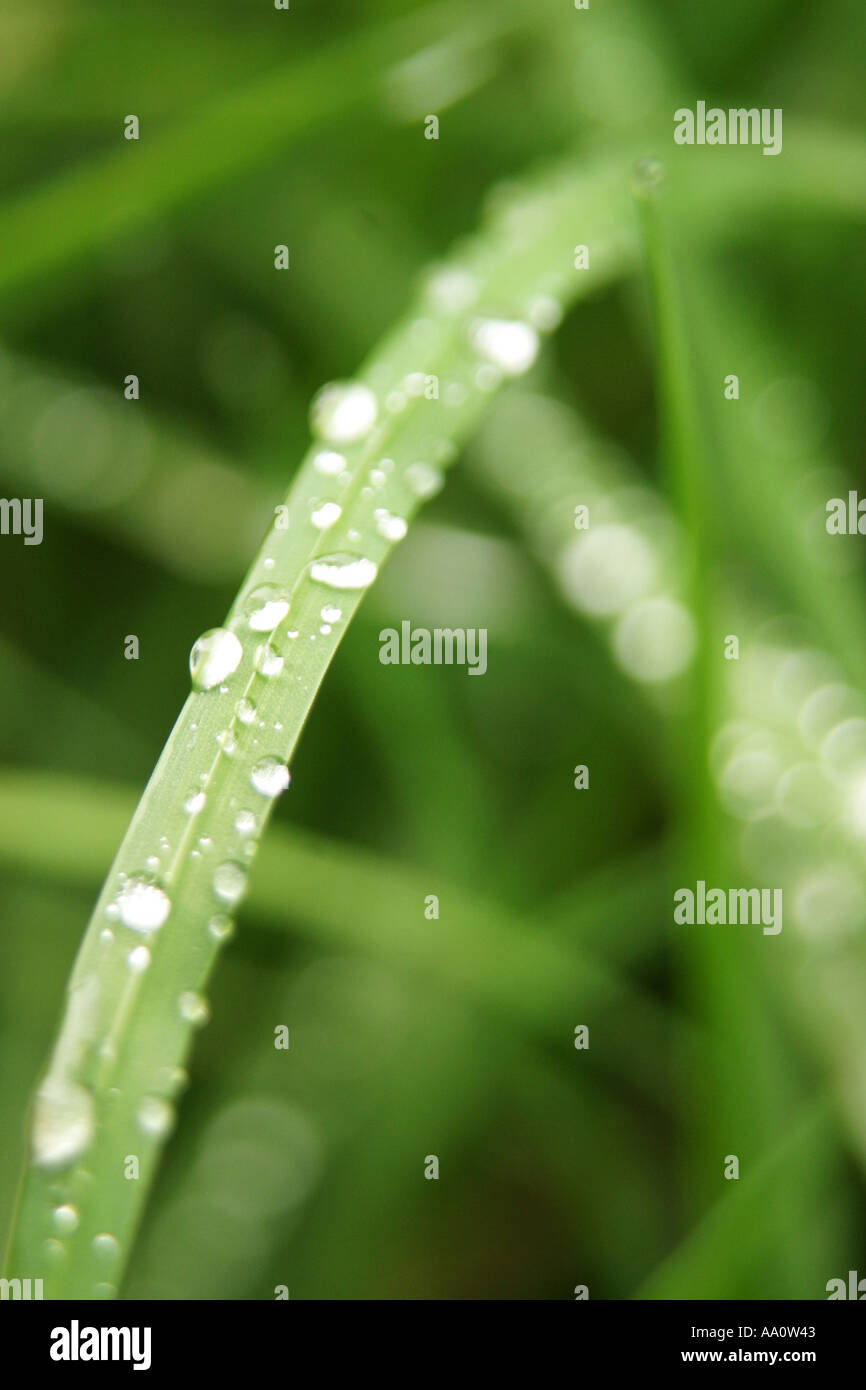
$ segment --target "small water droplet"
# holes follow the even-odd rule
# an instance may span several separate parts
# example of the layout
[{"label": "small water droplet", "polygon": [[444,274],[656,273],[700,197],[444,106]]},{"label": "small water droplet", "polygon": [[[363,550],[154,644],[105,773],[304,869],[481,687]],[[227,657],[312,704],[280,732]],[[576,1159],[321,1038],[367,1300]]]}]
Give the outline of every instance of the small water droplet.
[{"label": "small water droplet", "polygon": [[196,689],[207,690],[219,685],[237,670],[243,655],[243,649],[237,636],[228,630],[218,628],[207,631],[198,638],[190,653],[190,670],[193,684]]},{"label": "small water droplet", "polygon": [[342,508],[336,502],[328,501],[313,510],[310,518],[313,525],[322,531],[335,524],[342,514]]},{"label": "small water droplet", "polygon": [[54,1208],[52,1220],[55,1228],[60,1234],[70,1234],[76,1230],[79,1224],[79,1214],[75,1206],[65,1204]]},{"label": "small water droplet", "polygon": [[260,632],[269,632],[276,628],[289,611],[289,601],[275,585],[261,585],[252,590],[245,600],[244,611],[249,629]]},{"label": "small water droplet", "polygon": [[369,558],[352,556],[347,554],[337,554],[315,561],[309,566],[312,579],[332,589],[355,590],[366,588],[377,575],[377,566]]},{"label": "small water droplet", "polygon": [[145,862],[145,866],[149,872],[154,873],[160,868],[160,861],[158,857],[154,855],[150,855]]},{"label": "small water droplet", "polygon": [[252,701],[245,697],[237,702],[236,713],[238,718],[241,723],[248,726],[254,722],[256,715],[256,706]]},{"label": "small water droplet", "polygon": [[250,810],[242,810],[237,813],[234,823],[236,831],[242,835],[247,836],[255,833],[257,826],[256,816]]},{"label": "small water droplet", "polygon": [[208,1020],[210,1015],[207,1003],[203,996],[195,991],[185,991],[178,998],[178,1010],[182,1018],[187,1022],[197,1027],[203,1026]]},{"label": "small water droplet", "polygon": [[126,881],[115,898],[121,920],[126,927],[147,934],[160,929],[169,914],[171,907],[170,899],[153,879],[145,875],[136,875]]},{"label": "small water droplet", "polygon": [[220,900],[230,905],[236,903],[242,895],[246,886],[246,871],[243,866],[233,861],[224,861],[215,870],[213,878],[213,891]]},{"label": "small water droplet", "polygon": [[274,558],[269,556],[263,560],[263,568],[267,570],[273,569],[275,564]]},{"label": "small water droplet", "polygon": [[517,376],[525,372],[535,361],[540,345],[537,331],[530,325],[518,320],[478,319],[470,326],[470,339],[476,351],[509,376]]},{"label": "small water droplet", "polygon": [[437,309],[444,313],[458,313],[473,303],[478,293],[478,283],[472,274],[460,267],[454,266],[446,266],[433,274],[427,284],[427,292]]},{"label": "small water droplet", "polygon": [[528,308],[528,317],[532,325],[541,332],[551,332],[560,324],[563,314],[563,310],[559,301],[551,295],[539,294],[530,301]]},{"label": "small water droplet", "polygon": [[265,677],[270,678],[277,676],[281,673],[284,665],[284,658],[269,644],[265,644],[257,649],[255,660],[256,669]]},{"label": "small water droplet", "polygon": [[440,470],[422,461],[417,461],[407,467],[405,475],[406,483],[414,494],[423,499],[428,499],[437,493],[443,485],[444,479]]},{"label": "small water droplet", "polygon": [[321,451],[314,455],[313,466],[318,473],[324,476],[335,476],[341,473],[346,467],[346,460],[343,455],[333,451]]},{"label": "small water droplet", "polygon": [[408,530],[407,522],[402,518],[392,514],[386,508],[377,508],[374,513],[377,529],[380,535],[388,541],[397,542],[404,538]]},{"label": "small water droplet", "polygon": [[170,1103],[160,1096],[148,1095],[143,1098],[138,1107],[137,1117],[140,1128],[146,1133],[155,1136],[165,1135],[172,1127],[174,1120],[174,1110]]},{"label": "small water droplet", "polygon": [[142,945],[134,948],[130,951],[127,957],[127,963],[131,972],[135,974],[140,974],[147,970],[151,963],[151,954],[147,947]]},{"label": "small water droplet", "polygon": [[117,1259],[120,1254],[120,1245],[116,1238],[108,1233],[100,1233],[93,1238],[91,1246],[95,1254],[107,1261]]},{"label": "small water droplet", "polygon": [[376,397],[368,387],[360,383],[350,382],[333,382],[325,386],[318,392],[311,405],[310,420],[313,433],[329,443],[343,444],[355,442],[367,435],[377,419],[378,410]]},{"label": "small water droplet", "polygon": [[48,1077],[39,1088],[34,1103],[32,1138],[33,1161],[38,1166],[49,1168],[65,1166],[79,1156],[90,1144],[94,1131],[94,1105],[90,1093],[78,1084],[56,1077]]},{"label": "small water droplet", "polygon": [[234,931],[234,925],[231,919],[227,916],[223,914],[218,914],[211,918],[208,924],[208,933],[216,941],[224,941],[230,938]]},{"label": "small water droplet", "polygon": [[270,756],[262,759],[254,766],[251,772],[250,779],[253,788],[262,795],[271,798],[277,796],[289,786],[290,780],[290,774],[286,764],[276,757]]},{"label": "small water droplet", "polygon": [[216,736],[216,741],[221,749],[226,755],[231,756],[236,750],[236,742],[232,729],[228,728],[219,732]]},{"label": "small water droplet", "polygon": [[184,801],[183,806],[184,811],[189,815],[196,815],[203,809],[206,803],[206,797],[203,791],[193,792],[189,793]]},{"label": "small water droplet", "polygon": [[114,932],[109,928],[103,928],[99,934],[99,938],[103,945],[109,945],[113,943],[115,939]]}]

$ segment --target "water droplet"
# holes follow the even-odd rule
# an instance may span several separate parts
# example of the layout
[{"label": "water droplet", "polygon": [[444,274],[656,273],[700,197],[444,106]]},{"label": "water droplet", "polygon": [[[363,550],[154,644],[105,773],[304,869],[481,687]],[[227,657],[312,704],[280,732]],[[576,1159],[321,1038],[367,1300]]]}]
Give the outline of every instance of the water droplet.
[{"label": "water droplet", "polygon": [[150,952],[146,946],[139,946],[132,949],[127,956],[127,963],[130,971],[135,974],[140,974],[147,970],[151,963],[151,956]]},{"label": "water droplet", "polygon": [[263,561],[263,569],[270,570],[274,568],[275,562],[273,557],[267,556]]},{"label": "water droplet", "polygon": [[242,895],[246,886],[246,872],[243,866],[233,861],[225,861],[218,866],[214,873],[213,880],[213,891],[220,900],[230,905],[236,903]]},{"label": "water droplet", "polygon": [[289,602],[274,585],[263,585],[252,590],[245,600],[244,607],[247,623],[250,629],[261,632],[270,632],[277,627],[289,611]]},{"label": "water droplet", "polygon": [[406,483],[414,494],[423,499],[430,498],[440,490],[445,480],[440,470],[422,461],[412,463],[407,467],[405,475]]},{"label": "water droplet", "polygon": [[558,300],[551,295],[539,294],[530,301],[528,312],[529,319],[533,326],[540,331],[545,332],[553,331],[560,323],[563,313],[562,307]]},{"label": "water droplet", "polygon": [[207,851],[212,847],[213,842],[210,836],[205,835],[205,836],[200,837],[197,843],[200,850]]},{"label": "water droplet", "polygon": [[256,817],[250,810],[242,810],[237,813],[234,823],[236,831],[242,835],[247,836],[255,833],[257,826]]},{"label": "water droplet", "polygon": [[48,1168],[65,1166],[78,1157],[90,1144],[94,1131],[94,1106],[91,1094],[78,1084],[55,1077],[48,1077],[40,1087],[35,1098],[31,1141],[34,1164]]},{"label": "water droplet", "polygon": [[280,674],[284,665],[284,659],[269,643],[257,649],[255,660],[256,669],[264,676],[268,678],[274,677]]},{"label": "water droplet", "polygon": [[237,670],[243,655],[243,649],[237,636],[228,630],[219,628],[207,631],[198,638],[190,653],[190,670],[193,684],[196,689],[207,690],[219,685]]},{"label": "water droplet", "polygon": [[117,895],[115,900],[123,924],[131,929],[147,934],[157,930],[163,925],[170,912],[171,902],[167,895],[150,877],[143,875],[136,875],[126,881]]},{"label": "water droplet", "polygon": [[236,741],[232,730],[227,728],[219,732],[216,736],[216,741],[221,749],[226,755],[231,756],[236,750]]},{"label": "water droplet", "polygon": [[116,1238],[108,1233],[100,1233],[93,1238],[91,1245],[94,1253],[106,1261],[117,1259],[120,1254],[120,1245]]},{"label": "water droplet", "polygon": [[193,791],[188,794],[183,804],[184,811],[189,815],[196,815],[203,809],[206,803],[206,798],[204,792],[199,791],[197,792]]},{"label": "water droplet", "polygon": [[329,501],[314,509],[311,514],[311,522],[317,528],[323,530],[333,525],[338,520],[342,513],[342,509],[339,504]]},{"label": "water droplet", "polygon": [[312,579],[330,588],[346,590],[357,590],[366,588],[377,575],[377,566],[370,560],[364,557],[357,557],[346,554],[339,554],[326,557],[309,565]]},{"label": "water droplet", "polygon": [[376,421],[378,410],[376,397],[366,385],[354,382],[332,382],[318,392],[311,405],[310,420],[313,433],[329,443],[344,444],[358,441],[368,433]]},{"label": "water droplet", "polygon": [[52,1265],[56,1267],[64,1262],[68,1256],[68,1252],[65,1246],[57,1239],[48,1239],[43,1244],[42,1248],[45,1259]]},{"label": "water droplet", "polygon": [[[113,922],[119,920],[120,916],[120,912],[116,903],[112,902],[106,906],[104,914],[106,920]],[[113,933],[109,932],[110,939],[113,939]]]},{"label": "water droplet", "polygon": [[323,636],[327,636],[331,634],[332,629],[329,624],[322,624],[319,628],[319,634]]},{"label": "water droplet", "polygon": [[416,397],[422,395],[424,391],[426,379],[424,374],[420,372],[415,372],[407,375],[404,379],[403,385],[407,393],[411,396]]},{"label": "water droplet", "polygon": [[337,476],[346,468],[346,460],[343,455],[333,451],[320,451],[314,456],[313,463],[314,470],[324,476]]},{"label": "water droplet", "polygon": [[271,798],[277,796],[289,786],[290,780],[290,774],[286,764],[276,757],[265,757],[256,764],[252,770],[250,780],[254,789],[264,796]]},{"label": "water droplet", "polygon": [[238,718],[241,723],[248,726],[254,722],[256,715],[256,706],[252,701],[244,697],[237,703],[236,712]]},{"label": "water droplet", "polygon": [[158,857],[154,855],[150,855],[145,862],[145,866],[149,872],[154,873],[160,868],[160,861]]},{"label": "water droplet", "polygon": [[231,919],[227,916],[223,914],[218,914],[211,918],[208,924],[208,933],[215,941],[224,941],[230,938],[234,931],[234,925]]},{"label": "water droplet", "polygon": [[325,605],[321,610],[320,616],[324,622],[329,623],[337,622],[343,614],[339,608],[332,605]]},{"label": "water droplet", "polygon": [[148,1095],[143,1098],[139,1105],[137,1112],[137,1117],[140,1128],[146,1133],[155,1136],[165,1135],[172,1127],[174,1120],[174,1110],[170,1103],[160,1096]]},{"label": "water droplet", "polygon": [[53,1214],[53,1223],[56,1230],[61,1234],[70,1234],[76,1230],[79,1224],[79,1214],[75,1206],[65,1204],[55,1208]]},{"label": "water droplet", "polygon": [[374,513],[377,529],[380,535],[388,541],[397,542],[404,538],[408,530],[407,522],[402,518],[392,514],[387,509],[377,508]]},{"label": "water droplet", "polygon": [[517,376],[528,370],[535,360],[538,353],[540,344],[537,331],[530,325],[518,320],[478,319],[470,327],[470,338],[477,352],[509,376]]},{"label": "water droplet", "polygon": [[203,1026],[208,1020],[210,1015],[207,1003],[203,996],[194,991],[185,991],[178,998],[178,1008],[180,1015],[185,1021],[197,1026]]},{"label": "water droplet", "polygon": [[474,276],[462,268],[445,266],[434,274],[427,283],[427,293],[438,310],[445,313],[458,313],[473,303],[478,293],[478,285]]}]

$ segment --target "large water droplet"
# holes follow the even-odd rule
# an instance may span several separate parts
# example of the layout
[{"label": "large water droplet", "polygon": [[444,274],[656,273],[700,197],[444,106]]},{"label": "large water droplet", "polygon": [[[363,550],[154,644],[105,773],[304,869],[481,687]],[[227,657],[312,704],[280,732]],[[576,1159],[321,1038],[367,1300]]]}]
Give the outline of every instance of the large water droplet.
[{"label": "large water droplet", "polygon": [[100,1233],[92,1239],[91,1246],[95,1254],[99,1256],[104,1262],[115,1261],[120,1255],[120,1246],[116,1237],[108,1233]]},{"label": "large water droplet", "polygon": [[373,392],[364,384],[353,382],[332,382],[318,392],[311,405],[310,418],[312,432],[329,443],[344,444],[358,441],[369,432],[376,420],[378,412],[377,400]]},{"label": "large water droplet", "polygon": [[35,1098],[31,1140],[33,1160],[37,1166],[48,1168],[62,1167],[72,1162],[89,1146],[94,1134],[94,1105],[90,1093],[78,1084],[55,1077],[49,1077],[43,1082]]},{"label": "large water droplet", "polygon": [[52,1215],[53,1225],[59,1234],[70,1234],[76,1230],[79,1224],[79,1214],[75,1206],[65,1204],[55,1208]]},{"label": "large water droplet", "polygon": [[316,581],[330,588],[342,590],[357,590],[366,588],[377,575],[377,565],[366,557],[357,557],[346,554],[330,555],[310,564],[310,576]]},{"label": "large water droplet", "polygon": [[273,585],[263,585],[252,590],[245,600],[244,609],[248,626],[254,631],[265,632],[272,632],[288,613],[290,605],[288,599]]},{"label": "large water droplet", "polygon": [[286,764],[276,757],[269,756],[262,759],[255,765],[251,772],[250,779],[252,785],[261,795],[271,798],[278,795],[287,788],[290,782],[290,774]]},{"label": "large water droplet", "polygon": [[539,350],[540,343],[537,331],[530,325],[517,320],[479,319],[474,322],[469,334],[476,351],[508,375],[517,376],[526,371],[534,362]]},{"label": "large water droplet", "polygon": [[216,868],[212,881],[214,894],[222,901],[230,905],[236,903],[242,895],[246,886],[246,872],[243,866],[233,861],[225,861]]},{"label": "large water droplet", "polygon": [[205,690],[218,686],[237,670],[243,655],[242,645],[235,634],[225,629],[208,630],[198,638],[190,653],[190,670],[193,684],[196,689]]},{"label": "large water droplet", "polygon": [[136,875],[126,881],[115,898],[115,903],[119,911],[120,920],[131,929],[148,934],[161,928],[170,912],[171,902],[165,892],[147,875]]},{"label": "large water droplet", "polygon": [[342,508],[336,502],[328,501],[313,509],[310,519],[312,523],[317,529],[324,530],[335,524],[342,514]]}]

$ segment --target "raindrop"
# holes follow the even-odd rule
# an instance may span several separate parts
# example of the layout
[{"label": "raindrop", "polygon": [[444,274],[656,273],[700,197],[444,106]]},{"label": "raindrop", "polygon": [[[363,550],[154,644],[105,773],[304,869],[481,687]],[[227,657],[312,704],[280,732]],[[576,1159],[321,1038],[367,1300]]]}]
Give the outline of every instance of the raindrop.
[{"label": "raindrop", "polygon": [[126,881],[115,898],[121,920],[125,926],[137,931],[148,934],[161,928],[169,914],[171,906],[170,900],[164,891],[150,878],[144,875],[136,875]]},{"label": "raindrop", "polygon": [[207,1003],[202,995],[194,991],[185,991],[178,998],[178,1008],[181,1018],[195,1026],[203,1026],[208,1020],[210,1015]]},{"label": "raindrop", "polygon": [[40,1167],[53,1168],[67,1165],[84,1152],[92,1140],[94,1131],[94,1109],[92,1097],[82,1086],[56,1077],[49,1077],[44,1081],[35,1098],[32,1137],[33,1162]]},{"label": "raindrop", "polygon": [[174,1110],[170,1103],[160,1096],[150,1095],[144,1097],[138,1107],[137,1117],[140,1128],[146,1133],[155,1136],[165,1135],[171,1129],[174,1119]]},{"label": "raindrop", "polygon": [[230,756],[236,751],[236,741],[233,733],[231,729],[226,729],[219,732],[216,736],[216,741],[223,752]]},{"label": "raindrop", "polygon": [[377,565],[365,557],[357,557],[346,554],[337,554],[313,562],[310,567],[310,573],[313,580],[333,589],[356,590],[366,588],[377,575]]},{"label": "raindrop", "polygon": [[246,872],[243,866],[233,861],[225,861],[218,866],[214,873],[213,880],[213,891],[220,900],[228,904],[234,904],[239,900],[245,890],[246,882]]},{"label": "raindrop", "polygon": [[402,540],[405,536],[408,528],[407,523],[403,518],[393,515],[385,508],[377,508],[374,513],[377,529],[380,535],[387,540],[394,542]]},{"label": "raindrop", "polygon": [[65,1204],[55,1208],[53,1212],[53,1221],[55,1229],[61,1234],[70,1234],[76,1230],[79,1224],[79,1214],[75,1206]]},{"label": "raindrop", "polygon": [[333,525],[338,520],[342,513],[342,508],[336,502],[328,501],[312,511],[310,519],[313,525],[320,530],[326,529]]},{"label": "raindrop", "polygon": [[320,474],[324,476],[337,476],[346,468],[346,460],[343,455],[332,451],[321,451],[313,458],[313,467]]},{"label": "raindrop", "polygon": [[325,605],[321,610],[320,616],[324,622],[333,624],[338,621],[343,614],[339,608],[332,605]]},{"label": "raindrop", "polygon": [[236,831],[242,835],[247,836],[255,833],[257,826],[255,815],[250,810],[242,810],[237,813],[234,823]]},{"label": "raindrop", "polygon": [[212,939],[220,942],[229,939],[233,933],[234,929],[234,925],[230,918],[223,914],[218,914],[211,918],[208,924],[208,932]]},{"label": "raindrop", "polygon": [[151,956],[150,952],[146,946],[139,946],[134,948],[129,953],[127,957],[127,963],[131,972],[135,974],[140,974],[147,970],[151,963]]},{"label": "raindrop", "polygon": [[95,1254],[107,1261],[117,1259],[120,1254],[120,1244],[113,1235],[106,1233],[100,1233],[92,1239],[91,1246]]},{"label": "raindrop", "polygon": [[479,319],[472,324],[470,331],[471,341],[477,352],[509,376],[517,376],[528,370],[535,360],[540,345],[537,331],[530,325],[517,320]]},{"label": "raindrop", "polygon": [[370,431],[376,420],[378,412],[376,397],[367,386],[354,382],[334,382],[325,386],[318,392],[311,405],[310,420],[313,433],[327,442],[338,444],[352,443],[361,439]]},{"label": "raindrop", "polygon": [[250,778],[253,788],[262,795],[271,798],[277,796],[289,786],[290,780],[290,774],[286,764],[276,757],[265,757],[256,764],[252,770]]},{"label": "raindrop", "polygon": [[268,678],[274,677],[280,674],[284,665],[284,659],[269,643],[258,648],[255,659],[256,669],[264,676]]},{"label": "raindrop", "polygon": [[254,722],[256,715],[256,706],[252,701],[245,697],[238,701],[236,708],[236,714],[241,723],[248,726]]},{"label": "raindrop", "polygon": [[422,461],[413,462],[406,470],[405,479],[407,484],[414,494],[423,499],[430,498],[440,490],[445,480],[440,470]]},{"label": "raindrop", "polygon": [[235,634],[225,629],[208,630],[198,638],[190,653],[190,670],[193,684],[196,689],[207,690],[219,685],[237,670],[243,655],[242,645]]},{"label": "raindrop", "polygon": [[289,602],[274,585],[263,585],[252,590],[245,600],[244,607],[247,623],[250,629],[260,632],[270,632],[277,627],[289,611]]},{"label": "raindrop", "polygon": [[203,791],[194,792],[189,793],[183,804],[184,811],[189,815],[196,815],[204,808],[206,801],[206,797]]}]

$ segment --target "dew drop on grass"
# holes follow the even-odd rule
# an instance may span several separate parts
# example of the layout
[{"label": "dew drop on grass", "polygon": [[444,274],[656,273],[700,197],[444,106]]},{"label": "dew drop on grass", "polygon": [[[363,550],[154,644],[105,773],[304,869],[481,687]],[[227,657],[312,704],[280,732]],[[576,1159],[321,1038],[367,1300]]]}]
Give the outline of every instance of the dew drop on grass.
[{"label": "dew drop on grass", "polygon": [[234,925],[231,919],[227,916],[223,914],[218,914],[211,918],[208,924],[208,932],[212,939],[216,941],[221,942],[229,939],[233,933],[234,929]]},{"label": "dew drop on grass", "polygon": [[234,826],[239,835],[248,836],[254,834],[256,830],[257,826],[256,818],[253,812],[246,810],[240,810],[235,817]]},{"label": "dew drop on grass", "polygon": [[411,491],[419,498],[428,499],[437,493],[443,485],[444,479],[440,470],[422,461],[417,461],[406,467],[405,480]]},{"label": "dew drop on grass", "polygon": [[434,273],[429,280],[427,286],[427,293],[437,309],[444,313],[458,313],[473,303],[478,293],[478,283],[472,274],[460,267],[446,266]]},{"label": "dew drop on grass", "polygon": [[250,779],[253,788],[262,795],[269,798],[276,797],[288,787],[290,782],[290,774],[286,765],[278,758],[270,756],[262,759],[254,766],[251,772]]},{"label": "dew drop on grass", "polygon": [[359,590],[367,587],[377,575],[377,565],[367,558],[354,556],[347,554],[335,554],[313,562],[310,566],[310,574],[313,580],[329,588],[340,590]]},{"label": "dew drop on grass", "polygon": [[185,1021],[197,1027],[203,1026],[208,1020],[210,1016],[207,1002],[202,995],[194,991],[185,991],[178,998],[178,1010],[181,1017]]},{"label": "dew drop on grass", "polygon": [[79,1213],[73,1205],[64,1204],[55,1208],[52,1215],[53,1224],[56,1231],[62,1235],[71,1234],[76,1230],[79,1224]]},{"label": "dew drop on grass", "polygon": [[532,326],[519,320],[478,319],[470,327],[470,337],[475,350],[488,361],[510,376],[517,376],[527,371],[536,359],[540,345],[538,333]]},{"label": "dew drop on grass", "polygon": [[541,332],[552,332],[559,324],[563,315],[563,310],[559,301],[551,295],[539,294],[530,301],[528,308],[528,317],[533,326]]},{"label": "dew drop on grass", "polygon": [[405,536],[408,528],[407,523],[404,519],[391,513],[386,508],[377,508],[374,513],[374,517],[379,534],[386,540],[394,542],[402,540]]},{"label": "dew drop on grass", "polygon": [[255,660],[255,665],[260,674],[268,678],[274,677],[280,674],[284,665],[284,658],[269,644],[265,644],[257,649]]},{"label": "dew drop on grass", "polygon": [[346,467],[346,458],[337,452],[325,450],[317,453],[313,460],[313,467],[321,476],[338,476]]},{"label": "dew drop on grass", "polygon": [[242,865],[233,861],[224,861],[215,870],[212,882],[213,890],[216,896],[225,903],[231,905],[237,902],[244,892],[246,885],[246,871]]},{"label": "dew drop on grass", "polygon": [[189,793],[184,801],[183,806],[184,811],[189,815],[197,815],[204,807],[206,802],[206,798],[204,793],[200,791],[196,792],[194,791]]},{"label": "dew drop on grass", "polygon": [[137,1117],[140,1128],[149,1135],[158,1136],[164,1135],[171,1129],[174,1119],[174,1110],[170,1103],[160,1096],[150,1095],[144,1097],[138,1106]]},{"label": "dew drop on grass", "polygon": [[342,614],[341,610],[335,606],[326,604],[321,610],[320,616],[324,622],[331,624],[335,623],[341,618]]},{"label": "dew drop on grass", "polygon": [[272,632],[288,613],[290,605],[288,599],[273,585],[263,585],[252,590],[245,600],[244,608],[247,624],[251,630],[259,632]]},{"label": "dew drop on grass", "polygon": [[91,1094],[80,1085],[57,1077],[48,1077],[40,1087],[35,1098],[31,1141],[34,1164],[47,1168],[61,1167],[71,1162],[87,1149],[94,1135],[94,1106]]},{"label": "dew drop on grass", "polygon": [[139,874],[126,880],[114,900],[124,925],[147,935],[161,928],[169,914],[171,906],[170,899],[152,878]]},{"label": "dew drop on grass", "polygon": [[373,392],[363,384],[349,381],[329,383],[318,392],[311,405],[310,416],[311,428],[314,434],[328,443],[343,444],[356,442],[368,434],[376,420],[378,412],[377,400]]},{"label": "dew drop on grass", "polygon": [[312,511],[310,519],[312,523],[317,529],[324,530],[335,524],[342,514],[342,508],[336,502],[328,501],[319,506]]},{"label": "dew drop on grass", "polygon": [[235,634],[225,629],[211,629],[200,636],[193,646],[190,655],[190,670],[193,686],[200,690],[208,690],[220,685],[237,670],[243,655],[242,645]]},{"label": "dew drop on grass", "polygon": [[120,1246],[116,1237],[108,1233],[100,1233],[94,1237],[91,1243],[91,1247],[95,1254],[106,1262],[116,1260],[120,1254]]},{"label": "dew drop on grass", "polygon": [[150,952],[146,946],[139,946],[132,949],[127,956],[127,964],[130,971],[134,974],[141,974],[148,969],[151,963],[151,956]]},{"label": "dew drop on grass", "polygon": [[238,718],[241,723],[248,726],[254,722],[256,715],[256,706],[252,701],[245,697],[237,702],[236,713]]},{"label": "dew drop on grass", "polygon": [[216,736],[216,741],[221,749],[226,755],[231,756],[236,750],[236,742],[232,729],[228,728],[219,732]]}]

